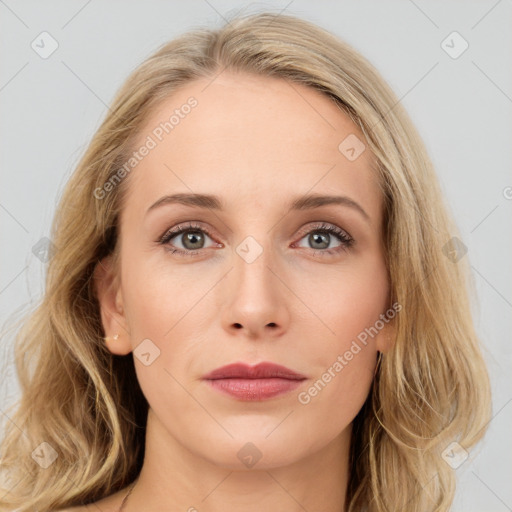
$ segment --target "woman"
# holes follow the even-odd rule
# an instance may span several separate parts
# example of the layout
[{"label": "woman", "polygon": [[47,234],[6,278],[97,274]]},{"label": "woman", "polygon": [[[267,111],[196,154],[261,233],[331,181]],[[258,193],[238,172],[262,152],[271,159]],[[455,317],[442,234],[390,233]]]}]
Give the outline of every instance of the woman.
[{"label": "woman", "polygon": [[445,511],[454,499],[455,470],[482,436],[490,416],[489,382],[472,321],[466,287],[467,269],[454,226],[446,211],[432,164],[411,121],[377,71],[352,48],[324,30],[292,16],[264,13],[235,19],[219,30],[196,29],[163,46],[128,78],[66,188],[52,228],[53,251],[43,301],[18,336],[17,367],[23,394],[3,439],[1,466],[5,479],[1,510],[95,510],[109,511],[205,510]]}]

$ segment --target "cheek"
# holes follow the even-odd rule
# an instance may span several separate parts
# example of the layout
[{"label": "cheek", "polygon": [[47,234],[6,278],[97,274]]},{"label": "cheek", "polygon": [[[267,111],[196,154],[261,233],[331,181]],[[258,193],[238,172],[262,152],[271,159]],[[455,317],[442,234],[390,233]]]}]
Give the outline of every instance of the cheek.
[{"label": "cheek", "polygon": [[125,308],[125,314],[129,327],[137,375],[141,388],[151,405],[155,406],[166,396],[180,403],[180,409],[185,411],[191,400],[178,383],[197,375],[197,369],[191,368],[191,363],[196,360],[190,356],[198,351],[199,338],[197,334],[209,327],[201,325],[208,291],[217,278],[207,271],[199,277],[190,267],[182,266],[173,267],[167,262],[153,262],[141,255],[138,259],[132,258],[123,269],[123,293]]},{"label": "cheek", "polygon": [[299,403],[310,408],[313,415],[326,416],[328,413],[338,426],[353,418],[364,403],[370,388],[374,373],[377,355],[376,340],[381,333],[383,326],[380,315],[386,312],[388,291],[387,272],[381,260],[375,259],[374,263],[331,274],[329,279],[322,279],[323,286],[319,289],[309,285],[308,298],[310,304],[322,305],[316,310],[324,326],[320,326],[325,335],[316,337],[316,343],[306,343],[304,348],[314,374],[311,384],[298,399]]},{"label": "cheek", "polygon": [[301,296],[306,297],[305,304],[316,314],[318,326],[327,342],[326,346],[335,351],[346,350],[350,349],[351,341],[360,336],[363,340],[368,329],[375,325],[381,314],[385,313],[387,305],[389,289],[385,264],[377,254],[360,260],[344,267],[322,269],[308,273],[306,277],[302,277]]},{"label": "cheek", "polygon": [[163,340],[172,335],[173,329],[179,328],[179,322],[189,313],[205,294],[211,286],[211,279],[207,274],[200,278],[192,272],[191,267],[173,265],[162,258],[156,261],[141,254],[137,261],[133,258],[123,269],[123,296],[125,300],[125,311],[132,335],[132,340],[135,345],[140,339],[153,337],[157,340]]}]

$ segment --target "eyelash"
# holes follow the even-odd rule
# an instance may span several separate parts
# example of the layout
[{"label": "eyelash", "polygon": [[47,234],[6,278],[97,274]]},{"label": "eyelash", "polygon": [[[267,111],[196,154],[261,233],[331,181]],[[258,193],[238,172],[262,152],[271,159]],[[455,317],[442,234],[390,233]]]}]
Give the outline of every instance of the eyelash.
[{"label": "eyelash", "polygon": [[[341,244],[339,247],[328,249],[310,249],[314,251],[316,256],[319,252],[322,257],[326,255],[332,255],[350,249],[356,241],[343,230],[331,224],[322,223],[304,234],[299,240],[314,232],[318,232],[331,234],[335,236]],[[168,245],[169,241],[179,235],[191,231],[199,231],[205,234],[209,237],[213,239],[212,235],[204,228],[200,225],[192,222],[171,229],[165,232],[158,242],[163,245]],[[203,249],[186,251],[180,249],[174,248],[169,245],[166,249],[173,254],[178,254],[184,256],[193,256],[200,253]]]}]

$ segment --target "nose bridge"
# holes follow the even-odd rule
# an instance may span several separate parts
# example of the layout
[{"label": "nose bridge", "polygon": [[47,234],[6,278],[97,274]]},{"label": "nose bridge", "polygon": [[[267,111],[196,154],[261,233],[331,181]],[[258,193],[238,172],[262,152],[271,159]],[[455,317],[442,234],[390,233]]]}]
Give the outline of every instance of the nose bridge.
[{"label": "nose bridge", "polygon": [[257,239],[254,235],[248,235],[235,247],[234,262],[234,278],[239,292],[241,291],[259,295],[263,293],[264,295],[271,296],[275,286],[274,277],[270,269],[275,264],[274,251],[271,245],[271,238],[266,234],[260,234]]},{"label": "nose bridge", "polygon": [[275,257],[276,253],[271,246],[271,237],[264,232],[256,236],[248,235],[234,248],[233,259],[233,270],[230,274],[231,284],[228,288],[230,296],[227,301],[223,316],[224,327],[228,329],[244,328],[253,336],[262,335],[270,326],[274,330],[284,327],[287,318],[286,311],[285,298],[282,294],[282,286],[272,270],[279,266]]},{"label": "nose bridge", "polygon": [[[244,204],[240,204],[239,213],[236,223],[236,228],[238,232],[243,238],[237,240],[233,240],[234,246],[233,262],[237,279],[251,279],[257,275],[258,280],[268,280],[269,268],[277,264],[274,257],[276,252],[272,242],[274,231],[268,228],[271,224],[271,218],[266,218],[263,214],[263,206],[257,201],[248,201]],[[260,215],[253,213],[257,210],[260,210]]]}]

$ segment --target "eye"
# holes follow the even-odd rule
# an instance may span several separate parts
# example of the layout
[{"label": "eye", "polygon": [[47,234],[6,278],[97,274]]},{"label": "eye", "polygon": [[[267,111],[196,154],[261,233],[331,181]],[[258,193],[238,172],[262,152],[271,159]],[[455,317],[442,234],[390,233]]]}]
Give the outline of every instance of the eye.
[{"label": "eye", "polygon": [[[307,247],[315,250],[315,254],[325,255],[325,253],[330,254],[335,254],[349,249],[354,243],[354,239],[343,230],[333,225],[323,223],[311,230],[300,240],[306,240]],[[338,245],[334,247],[330,247],[331,243],[337,241]]]},{"label": "eye", "polygon": [[[185,224],[179,225],[170,229],[160,238],[159,243],[166,246],[167,250],[173,253],[185,256],[193,256],[199,254],[205,248],[205,238],[212,239],[208,231],[198,223],[190,222]],[[304,238],[309,247],[306,247],[314,250],[316,255],[322,256],[335,254],[349,249],[354,244],[354,240],[350,235],[340,228],[331,224],[322,223],[308,231],[307,234],[291,246],[305,247],[299,244]],[[332,247],[331,242],[338,242],[337,246]],[[216,247],[222,247],[222,244],[217,244]],[[175,238],[176,242],[172,242]]]},{"label": "eye", "polygon": [[[177,253],[182,255],[191,256],[198,254],[201,250],[205,248],[205,238],[210,238],[207,231],[201,225],[190,222],[185,225],[180,225],[169,230],[163,235],[159,242],[163,245],[168,245],[167,249],[172,253]],[[170,243],[172,239],[177,239],[177,242]],[[181,244],[181,246],[176,247],[176,243]]]}]

